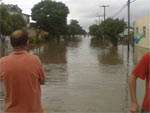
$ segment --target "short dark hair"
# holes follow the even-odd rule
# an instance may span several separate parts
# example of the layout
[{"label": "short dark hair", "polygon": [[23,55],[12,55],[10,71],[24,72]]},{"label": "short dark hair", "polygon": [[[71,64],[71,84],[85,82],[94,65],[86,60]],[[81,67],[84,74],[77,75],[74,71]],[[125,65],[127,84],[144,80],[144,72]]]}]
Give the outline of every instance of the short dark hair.
[{"label": "short dark hair", "polygon": [[21,33],[18,35],[16,35],[12,33],[10,37],[11,44],[14,48],[15,47],[25,46],[28,40],[28,34],[27,30],[23,29],[19,30],[17,30]]}]

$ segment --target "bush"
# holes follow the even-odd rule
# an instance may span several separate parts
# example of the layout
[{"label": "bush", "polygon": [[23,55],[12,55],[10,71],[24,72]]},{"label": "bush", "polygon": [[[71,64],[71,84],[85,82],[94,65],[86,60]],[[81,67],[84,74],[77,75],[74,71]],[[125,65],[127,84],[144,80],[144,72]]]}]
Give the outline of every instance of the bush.
[{"label": "bush", "polygon": [[50,38],[50,36],[49,35],[45,35],[44,38],[45,40],[49,40]]},{"label": "bush", "polygon": [[35,43],[40,43],[44,41],[44,39],[43,38],[39,38],[37,39],[36,39]]},{"label": "bush", "polygon": [[29,43],[32,44],[36,42],[36,37],[32,36],[33,37],[29,37]]},{"label": "bush", "polygon": [[37,38],[34,36],[30,37],[29,38],[29,43],[32,44],[40,43],[44,42],[44,39],[42,38]]}]

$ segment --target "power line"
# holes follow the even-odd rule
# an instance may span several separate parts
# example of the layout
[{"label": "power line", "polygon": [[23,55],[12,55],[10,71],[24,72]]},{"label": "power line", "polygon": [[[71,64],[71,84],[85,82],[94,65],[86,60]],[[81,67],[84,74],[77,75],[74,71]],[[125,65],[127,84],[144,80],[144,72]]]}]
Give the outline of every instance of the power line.
[{"label": "power line", "polygon": [[[111,17],[114,18],[120,14],[128,5],[128,0],[120,9],[117,13],[113,14],[115,15]],[[130,4],[136,1],[137,0],[132,0],[134,1],[130,1]]]},{"label": "power line", "polygon": [[135,2],[137,0],[131,0],[133,1],[129,0],[121,7],[121,9],[112,17],[115,17],[119,14],[128,6],[128,54],[129,56],[130,46],[129,47],[130,40],[130,7],[131,3]]},{"label": "power line", "polygon": [[[84,16],[77,18],[73,18],[78,20],[81,21],[93,19],[91,20],[92,22],[94,18],[95,19],[100,16],[104,16],[103,15],[99,15],[95,17],[90,17]],[[126,2],[120,9],[117,13],[116,12],[114,16],[111,17],[113,18],[120,14],[128,5],[128,2]],[[133,0],[129,2],[131,3],[130,4],[136,1],[137,0]],[[109,7],[108,5],[107,7]],[[102,5],[102,7],[103,7],[103,6]]]},{"label": "power line", "polygon": [[114,18],[118,15],[127,7],[128,3],[129,2],[126,2],[117,13],[113,14],[115,15],[111,17]]},{"label": "power line", "polygon": [[137,0],[134,0],[129,3],[132,3],[136,1]]}]

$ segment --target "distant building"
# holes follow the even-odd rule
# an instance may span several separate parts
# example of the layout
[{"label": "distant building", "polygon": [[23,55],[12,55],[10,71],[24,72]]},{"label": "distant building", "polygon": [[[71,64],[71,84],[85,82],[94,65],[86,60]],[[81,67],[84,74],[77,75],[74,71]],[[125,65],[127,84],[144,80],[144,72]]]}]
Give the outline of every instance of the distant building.
[{"label": "distant building", "polygon": [[136,46],[144,48],[150,49],[150,16],[143,16],[145,17],[137,18],[134,22],[134,36],[135,38],[138,34],[142,34],[143,35],[143,39],[142,37],[141,40],[137,43],[135,43],[135,47]]},{"label": "distant building", "polygon": [[21,14],[27,24],[26,27],[30,27],[30,15],[22,13]]},{"label": "distant building", "polygon": [[19,12],[11,11],[9,11],[9,14],[12,15],[18,14],[22,15],[23,18],[27,24],[26,23],[26,27],[30,27],[30,15]]},{"label": "distant building", "polygon": [[[128,35],[128,28],[126,28],[126,30],[125,28],[123,32],[118,35],[121,37],[127,37]],[[130,28],[130,35],[134,34],[133,33],[133,28]]]}]

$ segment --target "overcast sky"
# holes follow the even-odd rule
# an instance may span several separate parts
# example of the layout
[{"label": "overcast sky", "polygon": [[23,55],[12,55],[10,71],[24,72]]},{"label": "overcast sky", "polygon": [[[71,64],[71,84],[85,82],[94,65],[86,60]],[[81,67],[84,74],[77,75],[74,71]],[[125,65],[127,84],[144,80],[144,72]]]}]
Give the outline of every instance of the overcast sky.
[{"label": "overcast sky", "polygon": [[[108,9],[107,7],[106,10],[106,17],[111,17],[128,1],[126,0],[57,0],[55,1],[60,1],[67,5],[68,6],[70,13],[68,16],[68,24],[71,19],[77,19],[82,27],[87,30],[88,30],[88,27],[97,22],[94,20],[98,20],[98,15],[103,15],[104,11],[102,7],[99,6],[104,5],[109,5]],[[136,18],[148,15],[150,16],[150,0],[136,0],[135,2],[131,4],[131,24],[135,19]],[[42,0],[1,0],[5,3],[8,4],[12,4],[16,5],[16,4],[23,10],[23,14],[24,13],[31,15],[31,8],[36,4]],[[125,18],[125,21],[127,21],[127,8],[126,8],[116,17],[121,18]],[[103,18],[104,17],[101,17],[101,21]],[[130,0],[133,1],[135,0]]]}]

